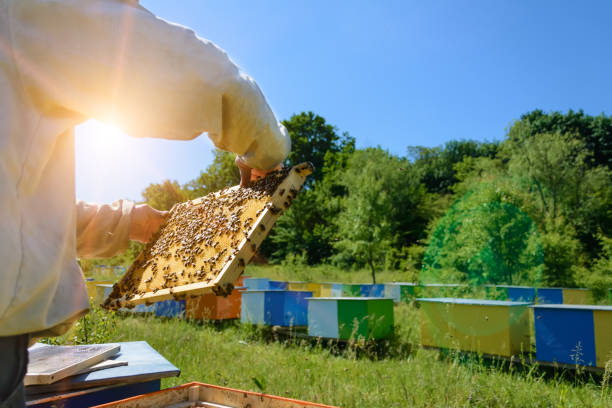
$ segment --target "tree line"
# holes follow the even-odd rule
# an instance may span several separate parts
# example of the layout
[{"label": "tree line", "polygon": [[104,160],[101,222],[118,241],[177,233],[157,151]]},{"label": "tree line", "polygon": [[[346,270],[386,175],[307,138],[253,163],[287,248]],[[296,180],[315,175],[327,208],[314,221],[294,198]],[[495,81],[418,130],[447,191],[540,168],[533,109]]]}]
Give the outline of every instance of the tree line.
[{"label": "tree line", "polygon": [[[292,165],[307,161],[314,163],[315,171],[290,209],[283,214],[259,252],[271,263],[332,264],[347,269],[368,268],[375,282],[377,270],[397,270],[401,277],[413,281],[457,282],[562,286],[585,286],[601,288],[612,286],[612,241],[610,234],[612,215],[612,116],[591,116],[579,111],[545,113],[538,109],[523,115],[510,126],[501,142],[478,142],[471,140],[452,140],[439,147],[407,146],[405,156],[395,155],[380,147],[356,148],[355,139],[312,112],[302,112],[283,121],[291,136],[293,148],[285,164]],[[239,182],[239,174],[232,154],[216,149],[213,162],[195,178],[181,186],[176,180],[150,184],[142,193],[144,201],[156,208],[166,210],[176,203],[201,196]]]}]

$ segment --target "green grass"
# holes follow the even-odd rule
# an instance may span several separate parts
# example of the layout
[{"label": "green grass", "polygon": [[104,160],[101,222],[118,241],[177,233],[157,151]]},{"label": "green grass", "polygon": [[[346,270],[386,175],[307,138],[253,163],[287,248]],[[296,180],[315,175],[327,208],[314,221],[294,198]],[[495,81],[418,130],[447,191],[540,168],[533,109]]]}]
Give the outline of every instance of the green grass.
[{"label": "green grass", "polygon": [[603,407],[612,406],[612,394],[607,386],[602,388],[599,380],[585,378],[578,380],[568,376],[558,376],[547,379],[537,370],[522,370],[499,363],[490,365],[476,357],[464,358],[458,354],[444,355],[437,351],[420,349],[411,345],[418,343],[417,309],[410,305],[402,305],[395,308],[397,326],[396,335],[379,350],[368,350],[357,346],[341,348],[336,345],[323,345],[304,340],[285,338],[274,339],[274,334],[237,323],[192,322],[180,319],[161,319],[151,316],[122,316],[117,318],[117,329],[108,341],[128,341],[145,340],[173,364],[181,369],[181,377],[163,380],[162,386],[167,387],[196,381],[347,407],[532,407],[548,406]]},{"label": "green grass", "polygon": [[[181,377],[162,380],[162,387],[170,387],[192,381],[196,381],[347,407],[611,407],[612,403],[609,375],[595,379],[587,375],[574,376],[567,372],[547,375],[535,366],[519,367],[503,362],[492,363],[475,356],[420,349],[418,310],[411,304],[395,306],[395,336],[374,350],[359,342],[348,347],[277,336],[272,332],[233,322],[197,322],[180,319],[160,319],[153,316],[119,316],[96,309],[86,325],[78,325],[68,334],[55,340],[56,344],[82,342],[85,335],[97,341],[131,341],[144,340],[181,370]],[[267,277],[272,279],[313,281],[370,282],[369,271],[346,272],[332,267],[306,267],[292,266],[249,266],[244,275]],[[408,280],[404,273],[380,272],[378,282]]]},{"label": "green grass", "polygon": [[[372,283],[371,271],[363,269],[348,271],[329,265],[307,266],[303,265],[247,265],[244,275],[254,277],[265,277],[273,280],[296,281],[319,282],[358,283]],[[403,282],[409,282],[413,281],[413,275],[406,271],[385,271],[383,270],[376,273],[376,277],[377,283],[392,282],[392,281]]]}]

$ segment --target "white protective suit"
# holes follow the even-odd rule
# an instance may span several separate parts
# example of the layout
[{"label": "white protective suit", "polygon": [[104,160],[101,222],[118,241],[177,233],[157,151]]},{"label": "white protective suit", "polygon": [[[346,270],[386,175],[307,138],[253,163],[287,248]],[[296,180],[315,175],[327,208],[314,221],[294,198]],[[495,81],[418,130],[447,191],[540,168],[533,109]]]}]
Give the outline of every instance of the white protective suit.
[{"label": "white protective suit", "polygon": [[[61,333],[89,308],[85,287],[76,259],[78,246],[84,255],[109,255],[126,244],[132,203],[120,202],[112,206],[92,206],[82,203],[75,207],[74,154],[74,126],[89,118],[110,121],[132,136],[188,140],[206,132],[218,148],[238,153],[249,167],[267,169],[283,161],[289,152],[290,140],[285,129],[279,124],[255,82],[241,71],[218,46],[196,36],[191,30],[159,19],[133,1],[105,0],[0,0],[0,215],[0,337],[33,332],[34,336]],[[83,235],[88,242],[76,242]]]}]

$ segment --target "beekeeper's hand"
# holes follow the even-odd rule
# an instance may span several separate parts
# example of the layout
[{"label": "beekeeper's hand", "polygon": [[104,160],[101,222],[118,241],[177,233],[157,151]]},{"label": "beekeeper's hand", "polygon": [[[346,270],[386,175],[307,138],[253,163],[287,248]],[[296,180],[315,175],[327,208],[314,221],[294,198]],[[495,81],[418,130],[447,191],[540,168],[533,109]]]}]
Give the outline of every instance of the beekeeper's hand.
[{"label": "beekeeper's hand", "polygon": [[240,171],[240,175],[241,179],[240,186],[243,187],[248,187],[251,181],[254,181],[265,176],[269,172],[280,169],[283,165],[279,165],[272,169],[268,170],[257,169],[251,168],[242,162],[237,155],[235,162],[238,167]]},{"label": "beekeeper's hand", "polygon": [[150,240],[152,236],[160,227],[167,217],[169,213],[168,211],[160,211],[153,208],[146,204],[135,205],[132,211],[131,216],[129,230],[129,239],[140,242],[146,243]]}]

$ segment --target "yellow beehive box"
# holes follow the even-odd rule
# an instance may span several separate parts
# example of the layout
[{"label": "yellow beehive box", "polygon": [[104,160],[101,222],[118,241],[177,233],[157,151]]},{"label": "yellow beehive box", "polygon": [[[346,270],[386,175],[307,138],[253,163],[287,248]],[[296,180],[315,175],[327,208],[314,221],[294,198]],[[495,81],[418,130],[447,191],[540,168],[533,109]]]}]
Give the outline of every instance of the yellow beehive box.
[{"label": "yellow beehive box", "polygon": [[464,351],[509,357],[524,352],[529,351],[531,342],[528,307],[530,303],[522,302],[464,299],[450,298],[419,298],[418,300],[422,310],[421,339],[423,345],[444,348],[454,348]]},{"label": "yellow beehive box", "polygon": [[319,283],[312,283],[312,282],[307,284],[307,287],[306,291],[308,291],[312,292],[312,296],[315,297],[321,297],[321,284]]}]

